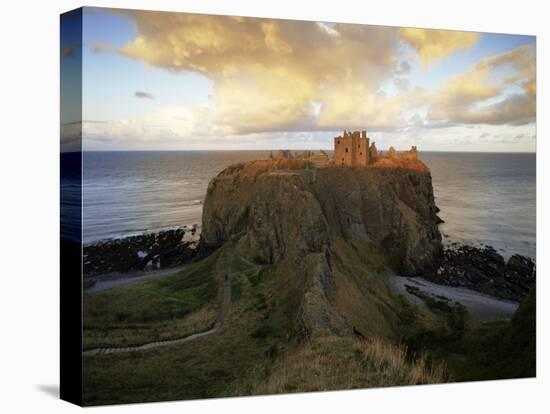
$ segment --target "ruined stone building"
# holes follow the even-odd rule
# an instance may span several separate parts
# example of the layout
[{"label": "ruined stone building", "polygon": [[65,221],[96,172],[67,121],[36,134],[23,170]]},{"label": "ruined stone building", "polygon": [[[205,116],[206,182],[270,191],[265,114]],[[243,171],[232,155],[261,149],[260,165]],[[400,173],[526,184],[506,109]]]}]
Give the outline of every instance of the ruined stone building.
[{"label": "ruined stone building", "polygon": [[343,136],[334,137],[334,161],[336,165],[349,166],[366,166],[369,162],[369,139],[366,134],[365,130],[361,131],[361,133],[358,131],[350,132],[344,131]]},{"label": "ruined stone building", "polygon": [[375,164],[379,161],[383,161],[386,166],[388,160],[394,160],[395,162],[414,161],[418,159],[417,147],[413,145],[409,151],[396,151],[394,147],[390,146],[389,150],[384,153],[379,153],[374,142],[370,143],[370,139],[367,137],[365,129],[361,132],[357,131],[352,132],[344,131],[343,135],[334,138],[334,155],[331,161],[332,165],[351,167],[360,167]]}]

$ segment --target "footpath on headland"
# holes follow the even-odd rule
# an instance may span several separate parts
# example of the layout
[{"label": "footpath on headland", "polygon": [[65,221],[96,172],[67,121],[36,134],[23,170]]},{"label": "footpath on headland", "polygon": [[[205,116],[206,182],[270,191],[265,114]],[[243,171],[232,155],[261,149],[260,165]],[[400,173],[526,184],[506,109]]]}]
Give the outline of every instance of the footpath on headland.
[{"label": "footpath on headland", "polygon": [[114,273],[100,276],[95,278],[94,283],[88,287],[84,287],[84,291],[87,293],[94,293],[120,286],[146,281],[152,279],[169,276],[184,271],[189,265],[185,264],[174,267],[154,270],[141,270],[131,271],[124,274],[120,273]]},{"label": "footpath on headland", "polygon": [[[192,334],[179,337],[170,338],[163,340],[153,341],[141,344],[121,347],[103,347],[87,349],[83,351],[83,356],[102,354],[125,353],[127,352],[142,351],[159,347],[184,343],[212,334],[222,327],[226,318],[229,313],[231,305],[231,278],[240,274],[256,270],[260,267],[242,257],[238,257],[251,267],[237,272],[230,272],[230,262],[236,253],[232,252],[224,257],[223,294],[222,305],[218,316],[214,322],[208,330]],[[168,274],[164,274],[166,277]]]}]

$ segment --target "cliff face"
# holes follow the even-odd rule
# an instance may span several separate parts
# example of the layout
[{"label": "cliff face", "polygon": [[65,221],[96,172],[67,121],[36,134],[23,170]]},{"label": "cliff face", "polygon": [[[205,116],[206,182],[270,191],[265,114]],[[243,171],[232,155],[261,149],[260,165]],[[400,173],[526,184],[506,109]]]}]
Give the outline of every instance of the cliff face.
[{"label": "cliff face", "polygon": [[216,247],[233,238],[245,238],[252,255],[263,263],[276,263],[286,257],[298,259],[309,253],[326,251],[335,239],[350,240],[359,239],[368,243],[385,254],[391,267],[397,272],[407,275],[419,274],[426,270],[442,252],[441,237],[439,232],[430,173],[427,169],[394,168],[389,166],[356,169],[333,167],[307,170],[293,164],[287,169],[273,169],[263,160],[230,167],[222,172],[210,183],[203,210],[202,239],[207,246]]},{"label": "cliff face", "polygon": [[424,164],[416,160],[397,167],[389,164],[356,169],[339,167],[309,168],[307,164],[294,160],[256,161],[229,167],[211,181],[204,204],[201,241],[205,247],[216,248],[227,242],[233,243],[238,252],[260,263],[273,265],[279,272],[283,288],[294,303],[288,313],[297,321],[297,329],[307,335],[336,333],[340,335],[356,333],[392,336],[390,325],[398,319],[391,295],[372,269],[389,267],[401,274],[411,275],[421,273],[429,268],[442,251],[430,174]]}]

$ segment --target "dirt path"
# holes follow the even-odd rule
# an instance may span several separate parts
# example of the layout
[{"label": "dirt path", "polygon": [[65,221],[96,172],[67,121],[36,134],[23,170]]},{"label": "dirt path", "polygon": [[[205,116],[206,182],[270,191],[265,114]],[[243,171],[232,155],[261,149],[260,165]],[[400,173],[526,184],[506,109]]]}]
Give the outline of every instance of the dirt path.
[{"label": "dirt path", "polygon": [[[150,342],[139,345],[123,347],[112,347],[94,348],[82,351],[84,356],[90,355],[103,354],[121,353],[145,350],[164,346],[184,343],[202,337],[209,335],[215,332],[223,326],[224,321],[230,310],[231,302],[231,277],[240,274],[259,269],[261,266],[252,263],[239,255],[239,258],[253,267],[241,271],[232,273],[227,270],[224,273],[223,296],[223,303],[219,314],[216,320],[208,330],[185,336]],[[235,253],[231,251],[230,255],[224,257],[224,269],[230,269],[230,260],[234,257]]]},{"label": "dirt path", "polygon": [[387,283],[391,289],[401,294],[414,303],[419,304],[423,303],[422,299],[409,293],[406,288],[407,285],[411,285],[436,298],[441,297],[463,304],[471,315],[476,319],[484,321],[503,319],[509,319],[513,316],[519,305],[518,303],[505,300],[485,295],[469,289],[435,284],[419,277],[410,278],[412,277],[390,276],[387,281]]},{"label": "dirt path", "polygon": [[90,278],[96,282],[91,286],[83,289],[87,293],[93,293],[119,286],[141,282],[156,278],[169,276],[180,272],[186,269],[190,265],[186,264],[175,267],[157,270],[141,271],[135,271],[123,274],[119,273],[114,273],[92,278]]}]

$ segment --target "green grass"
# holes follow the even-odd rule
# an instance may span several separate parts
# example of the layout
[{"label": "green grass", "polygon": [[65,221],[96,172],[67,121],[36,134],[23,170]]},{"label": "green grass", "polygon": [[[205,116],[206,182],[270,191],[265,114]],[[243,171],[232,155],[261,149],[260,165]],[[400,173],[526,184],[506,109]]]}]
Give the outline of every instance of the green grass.
[{"label": "green grass", "polygon": [[269,271],[263,268],[262,269],[258,269],[254,271],[248,272],[246,274],[247,277],[252,286],[255,287],[259,285],[261,283],[266,280],[267,277],[269,277]]},{"label": "green grass", "polygon": [[86,357],[84,365],[85,403],[89,405],[143,401],[205,398],[235,395],[234,390],[238,383],[251,385],[251,373],[267,367],[270,362],[266,356],[269,346],[260,347],[246,335],[247,319],[236,321],[226,321],[226,325],[213,335],[183,344],[160,348],[144,352]]},{"label": "green grass", "polygon": [[238,303],[242,298],[243,292],[243,283],[237,278],[231,280],[231,298],[232,304]]},{"label": "green grass", "polygon": [[511,321],[503,321],[480,324],[472,328],[450,355],[449,366],[457,372],[457,378],[464,381],[531,377],[536,376],[536,310],[535,293],[534,288],[525,299]]},{"label": "green grass", "polygon": [[283,262],[275,266],[266,266],[247,272],[251,266],[236,256],[227,261],[231,246],[221,249],[177,275],[85,296],[85,343],[139,343],[184,332],[190,333],[202,330],[215,319],[222,301],[224,271],[231,271],[231,309],[222,328],[211,335],[185,343],[131,353],[85,356],[84,361],[84,403],[88,405],[218,397],[272,393],[371,387],[459,380],[527,376],[534,370],[533,332],[534,308],[532,304],[512,322],[481,324],[471,321],[458,306],[432,303],[432,308],[412,304],[388,291],[376,274],[383,265],[377,256],[371,255],[363,261],[357,261],[357,251],[365,251],[360,244],[355,251],[341,243],[334,243],[332,265],[335,278],[333,303],[369,341],[332,337],[305,339],[296,334],[296,324],[307,276],[298,271],[295,263]]},{"label": "green grass", "polygon": [[523,302],[512,321],[498,321],[484,322],[472,320],[462,306],[452,304],[448,307],[437,305],[437,317],[428,319],[421,319],[421,308],[415,305],[407,304],[403,298],[401,334],[403,343],[407,345],[412,354],[426,354],[433,362],[446,364],[450,377],[455,381],[469,381],[529,377],[536,375],[535,299],[533,291]]},{"label": "green grass", "polygon": [[[88,405],[160,400],[187,399],[230,396],[251,393],[259,382],[265,380],[276,357],[292,347],[287,329],[294,322],[286,320],[284,309],[276,293],[277,279],[266,276],[272,274],[272,269],[264,268],[262,283],[251,283],[247,273],[236,275],[232,281],[232,297],[231,310],[226,317],[224,326],[213,334],[187,343],[153,349],[148,351],[105,355],[86,356],[84,360],[84,401]],[[196,282],[177,280],[153,286],[156,291],[170,286],[193,291],[196,295],[202,283],[200,278],[192,278]],[[224,267],[224,258],[219,255],[196,264],[204,275]],[[269,330],[266,335],[253,335],[257,330],[264,331]],[[190,314],[187,318],[209,306],[208,301],[205,306]],[[118,294],[127,295],[129,289],[124,289]],[[142,302],[139,306],[147,306],[148,302]],[[223,270],[219,279],[223,281]],[[230,272],[237,271],[231,267]],[[148,301],[155,300],[149,296]],[[221,294],[217,299],[221,302]]]},{"label": "green grass", "polygon": [[450,341],[457,340],[463,337],[465,332],[468,315],[466,308],[461,304],[450,300],[442,296],[433,296],[426,293],[417,287],[408,285],[404,285],[407,291],[421,299],[429,309],[437,315],[442,316],[443,323],[438,333],[446,342]]},{"label": "green grass", "polygon": [[251,265],[244,260],[243,260],[241,256],[237,255],[233,255],[231,259],[230,265],[233,272],[239,272],[244,271],[250,269]]},{"label": "green grass", "polygon": [[[84,295],[84,340],[85,348],[101,346],[136,344],[158,339],[179,336],[184,332],[204,329],[215,319],[218,299],[221,287],[222,271],[218,265],[220,250],[202,261],[193,265],[179,273],[159,279],[142,282]],[[188,330],[185,325],[190,325]]]}]

